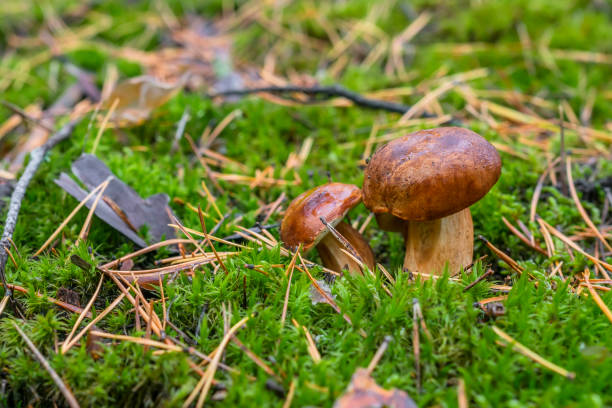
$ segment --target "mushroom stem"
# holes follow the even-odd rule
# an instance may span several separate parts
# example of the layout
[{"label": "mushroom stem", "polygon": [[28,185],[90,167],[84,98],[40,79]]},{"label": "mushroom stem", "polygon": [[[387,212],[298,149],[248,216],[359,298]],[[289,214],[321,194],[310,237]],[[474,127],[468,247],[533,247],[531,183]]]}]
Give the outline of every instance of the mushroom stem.
[{"label": "mushroom stem", "polygon": [[473,225],[470,210],[467,208],[459,212],[440,219],[429,221],[405,221],[405,228],[404,233],[406,250],[404,262],[404,268],[410,271],[436,274],[441,275],[447,262],[450,273],[455,273],[472,262],[473,252]]},{"label": "mushroom stem", "polygon": [[[334,237],[331,233],[327,233],[321,240],[316,247],[325,267],[335,271],[340,272],[345,268],[352,274],[361,274],[361,269],[358,263],[352,258],[340,249],[348,250],[345,246]],[[344,237],[357,253],[361,259],[364,265],[371,269],[374,269],[374,256],[371,248],[365,239],[360,233],[345,222],[340,222],[335,227],[336,231]]]}]

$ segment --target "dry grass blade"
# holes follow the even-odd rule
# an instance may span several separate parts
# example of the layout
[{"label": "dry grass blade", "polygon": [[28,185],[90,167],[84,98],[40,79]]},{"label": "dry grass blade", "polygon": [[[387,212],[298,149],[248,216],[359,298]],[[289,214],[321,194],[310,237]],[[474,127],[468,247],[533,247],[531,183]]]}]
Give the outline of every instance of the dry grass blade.
[{"label": "dry grass blade", "polygon": [[392,339],[393,336],[387,335],[377,350],[375,354],[367,367],[367,371],[368,375],[371,375],[388,347],[388,346]]},{"label": "dry grass blade", "polygon": [[94,213],[97,207],[99,201],[103,196],[103,194],[112,179],[113,178],[108,178],[103,184],[90,209],[77,239],[75,243],[75,247],[82,240],[86,239],[91,223]]},{"label": "dry grass blade", "polygon": [[189,407],[199,392],[200,394],[196,406],[200,408],[203,406],[213,381],[216,370],[218,366],[224,350],[233,335],[251,318],[248,316],[242,319],[232,327],[230,329],[226,334],[217,348],[212,361],[209,365],[205,374],[198,383],[183,405],[183,408]]},{"label": "dry grass blade", "polygon": [[13,326],[24,340],[35,357],[43,367],[50,375],[64,396],[68,405],[72,408],[78,408],[79,404],[71,391],[61,378],[29,338],[15,322],[12,322]]},{"label": "dry grass blade", "polygon": [[98,315],[89,323],[72,339],[70,341],[66,340],[62,346],[61,354],[64,354],[79,341],[81,337],[85,335],[94,325],[102,319],[109,313],[122,301],[126,294],[121,293],[107,308]]},{"label": "dry grass blade", "polygon": [[100,279],[95,291],[90,300],[77,319],[71,331],[65,340],[62,346],[61,353],[63,354],[67,351],[67,347],[66,347],[69,342],[84,318],[91,308],[100,291],[104,278],[104,274],[101,274]]},{"label": "dry grass blade", "polygon": [[251,350],[244,345],[236,336],[232,337],[232,342],[238,347],[256,364],[269,375],[275,378],[276,380],[281,381],[281,379],[272,369],[269,365],[268,365],[258,356]]},{"label": "dry grass blade", "polygon": [[128,260],[153,251],[166,246],[179,244],[186,243],[190,243],[191,241],[187,239],[171,239],[165,241],[159,242],[144,248],[107,263],[100,266],[100,269],[107,269],[116,267],[124,262]]},{"label": "dry grass blade", "polygon": [[95,139],[92,149],[91,154],[95,154],[103,133],[107,126],[109,120],[118,105],[120,100],[119,98],[115,98],[107,113],[104,117]]},{"label": "dry grass blade", "polygon": [[571,168],[571,158],[567,156],[566,163],[566,170],[569,190],[573,200],[574,201],[579,212],[583,219],[589,227],[593,232],[599,239],[608,250],[608,251],[612,252],[612,246],[609,245],[607,241],[592,221],[584,209],[577,194],[574,183]]},{"label": "dry grass blade", "polygon": [[90,198],[94,196],[98,191],[106,186],[110,180],[107,179],[99,185],[90,192],[74,209],[58,227],[45,242],[34,254],[35,257],[41,254],[47,247],[57,236],[76,214],[87,202]]},{"label": "dry grass blade", "polygon": [[296,379],[294,378],[291,382],[287,396],[283,404],[282,408],[290,408],[292,403],[295,392],[296,386]]},{"label": "dry grass blade", "polygon": [[[68,311],[75,313],[82,313],[83,309],[79,307],[42,294],[36,291],[34,294],[37,298],[46,300]],[[17,291],[21,293],[27,294],[32,293],[27,289],[21,286],[10,284],[6,284],[10,290]],[[85,317],[91,318],[91,313],[87,312]]]},{"label": "dry grass blade", "polygon": [[610,310],[593,287],[588,278],[589,271],[585,271],[584,275],[585,283],[593,299],[604,314],[609,320],[612,324],[612,313]]},{"label": "dry grass blade", "polygon": [[201,208],[201,207],[198,203],[198,212],[199,218],[201,225],[202,231],[206,239],[208,245],[212,250],[219,264],[223,269],[226,275],[228,275],[228,270],[220,257],[211,241],[205,225],[203,214]]},{"label": "dry grass blade", "polygon": [[235,118],[241,114],[241,112],[238,108],[226,116],[214,129],[210,134],[210,136],[205,140],[203,140],[204,145],[208,148],[220,134]]},{"label": "dry grass blade", "polygon": [[554,235],[570,247],[574,249],[582,254],[594,263],[597,264],[610,271],[612,271],[612,265],[605,262],[589,254],[581,248],[570,239],[566,236],[553,227],[544,220],[540,218],[539,220],[544,227]]},{"label": "dry grass blade", "polygon": [[320,286],[314,277],[310,273],[307,268],[301,255],[297,252],[298,256],[300,259],[302,265],[303,271],[305,271],[310,280],[312,284],[322,297],[325,298],[326,302],[331,305],[334,310],[338,313],[342,315],[345,320],[350,324],[352,323],[350,319],[347,315],[343,313],[339,307],[335,302]]},{"label": "dry grass blade", "polygon": [[10,296],[5,295],[5,297],[4,295],[1,302],[0,300],[0,316],[1,316],[7,304],[10,299]]},{"label": "dry grass blade", "polygon": [[301,251],[301,243],[300,243],[292,259],[285,272],[285,277],[289,273],[287,287],[284,300],[282,312],[281,317],[281,328],[283,327],[286,319],[290,290],[292,278],[295,267],[295,263],[297,258],[297,254]]},{"label": "dry grass blade", "polygon": [[145,346],[154,347],[170,351],[181,352],[185,350],[181,347],[176,345],[168,344],[153,340],[139,337],[128,336],[124,335],[119,335],[97,331],[92,330],[91,334],[99,337],[106,338],[114,340],[127,341]]},{"label": "dry grass blade", "polygon": [[298,330],[302,329],[306,338],[308,345],[308,351],[315,364],[318,364],[321,360],[321,356],[318,350],[310,332],[307,327],[301,325],[294,319],[292,319],[292,323]]},{"label": "dry grass blade", "polygon": [[[209,190],[205,182],[203,181],[202,180],[201,185],[210,203],[215,211],[219,217],[220,221],[224,217],[217,205],[216,203],[216,199],[215,198]],[[199,212],[201,212],[201,208],[199,208]],[[199,204],[198,207],[200,207]]]},{"label": "dry grass blade", "polygon": [[522,354],[537,363],[552,371],[557,373],[569,379],[575,379],[575,373],[569,371],[545,359],[534,352],[514,339],[496,326],[492,326],[493,331],[501,338],[509,344],[516,351]]},{"label": "dry grass blade", "polygon": [[502,215],[502,220],[506,226],[510,229],[511,232],[515,235],[524,243],[529,247],[543,254],[544,255],[548,255],[546,251],[540,247],[534,244],[523,234],[515,227],[504,217]]},{"label": "dry grass blade", "polygon": [[468,399],[466,393],[465,382],[462,377],[458,381],[457,393],[458,401],[458,408],[468,408],[469,404],[468,403]]},{"label": "dry grass blade", "polygon": [[495,253],[498,257],[508,264],[509,266],[520,274],[523,272],[523,268],[513,259],[502,251],[497,248],[484,237],[480,235],[479,237],[491,251]]}]

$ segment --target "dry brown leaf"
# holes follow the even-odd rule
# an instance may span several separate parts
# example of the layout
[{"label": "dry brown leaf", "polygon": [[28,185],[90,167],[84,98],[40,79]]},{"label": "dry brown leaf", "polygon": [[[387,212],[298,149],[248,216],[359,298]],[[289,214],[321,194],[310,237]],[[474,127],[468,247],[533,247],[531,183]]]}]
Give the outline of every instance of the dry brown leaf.
[{"label": "dry brown leaf", "polygon": [[123,127],[136,126],[151,116],[152,111],[168,102],[184,85],[187,79],[187,75],[182,76],[176,83],[168,83],[162,82],[151,76],[145,75],[131,78],[118,84],[113,90],[105,101],[103,107],[108,109],[117,99],[118,101],[116,108],[111,117],[111,121],[117,125]]},{"label": "dry brown leaf", "polygon": [[382,388],[374,381],[365,368],[358,368],[353,376],[350,384],[347,389],[346,393],[335,402],[334,408],[376,408],[380,407],[401,408],[416,408],[417,406],[413,400],[403,391],[396,389],[387,390]]}]

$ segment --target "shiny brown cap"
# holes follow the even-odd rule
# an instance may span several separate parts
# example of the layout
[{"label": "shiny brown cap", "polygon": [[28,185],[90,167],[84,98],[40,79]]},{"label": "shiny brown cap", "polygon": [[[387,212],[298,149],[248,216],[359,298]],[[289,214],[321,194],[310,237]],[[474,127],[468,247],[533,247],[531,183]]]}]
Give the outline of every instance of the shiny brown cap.
[{"label": "shiny brown cap", "polygon": [[482,198],[498,180],[501,170],[501,159],[496,149],[486,140],[471,130],[457,127],[444,127],[418,131],[394,140],[377,150],[370,160],[366,169],[363,188],[364,204],[375,213],[389,213],[404,220],[421,221],[438,219],[465,209]]},{"label": "shiny brown cap", "polygon": [[281,239],[288,248],[296,249],[301,242],[305,251],[307,251],[317,244],[322,237],[328,232],[319,217],[324,217],[327,222],[334,226],[341,221],[349,210],[357,205],[362,199],[362,192],[357,186],[343,183],[328,183],[305,192],[294,199],[287,209],[280,230]]}]

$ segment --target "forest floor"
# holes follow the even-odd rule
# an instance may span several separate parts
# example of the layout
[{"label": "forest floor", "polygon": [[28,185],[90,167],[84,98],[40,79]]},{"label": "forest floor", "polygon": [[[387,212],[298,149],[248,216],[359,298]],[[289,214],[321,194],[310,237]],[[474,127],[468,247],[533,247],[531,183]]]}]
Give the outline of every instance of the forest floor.
[{"label": "forest floor", "polygon": [[[466,407],[577,406],[612,406],[612,293],[612,26],[612,8],[604,1],[471,1],[470,6],[446,1],[183,1],[121,1],[5,1],[0,9],[0,100],[0,132],[2,219],[6,218],[12,187],[30,161],[28,153],[71,120],[78,121],[73,132],[47,154],[23,197],[6,268],[6,282],[16,289],[0,303],[0,406],[67,406],[71,394],[82,406],[184,406],[200,402],[222,406],[331,406],[343,396],[358,368],[363,367],[382,388],[403,390],[420,406]],[[280,244],[278,225],[289,202],[302,192],[332,180],[362,186],[364,161],[382,144],[411,131],[445,125],[468,127],[490,141],[499,151],[504,165],[499,181],[483,199],[471,207],[475,232],[474,266],[465,271],[433,279],[403,271],[404,245],[402,235],[381,230],[362,203],[349,213],[350,222],[362,230],[381,266],[361,276],[339,276],[328,286],[332,301],[315,303],[312,281],[327,277],[319,266],[308,267]],[[83,207],[69,218],[79,202],[54,182],[84,153],[93,153],[141,197],[167,193],[181,250],[174,241],[129,261],[112,262],[141,248]],[[361,105],[335,94],[296,92],[219,96],[224,90],[288,85],[303,88],[339,85],[371,100],[381,100],[412,107],[401,113]],[[29,339],[60,378],[53,378],[25,343]],[[154,278],[155,285],[131,285],[131,270]],[[149,227],[135,228],[142,239],[153,244]],[[198,207],[217,254],[204,238]],[[303,254],[305,262],[321,262],[314,251]]]}]

